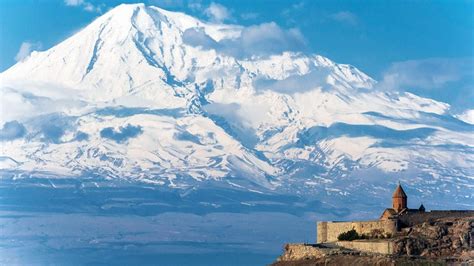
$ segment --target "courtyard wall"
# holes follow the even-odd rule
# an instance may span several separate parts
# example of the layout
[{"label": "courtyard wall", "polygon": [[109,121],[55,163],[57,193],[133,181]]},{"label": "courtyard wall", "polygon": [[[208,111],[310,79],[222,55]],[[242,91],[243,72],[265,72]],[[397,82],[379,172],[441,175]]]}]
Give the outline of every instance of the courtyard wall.
[{"label": "courtyard wall", "polygon": [[332,242],[338,241],[337,237],[342,233],[355,229],[359,235],[366,234],[364,235],[369,235],[375,231],[379,231],[381,234],[388,235],[388,234],[393,235],[397,232],[397,220],[375,220],[371,221],[362,221],[340,222],[317,222],[317,243]]}]

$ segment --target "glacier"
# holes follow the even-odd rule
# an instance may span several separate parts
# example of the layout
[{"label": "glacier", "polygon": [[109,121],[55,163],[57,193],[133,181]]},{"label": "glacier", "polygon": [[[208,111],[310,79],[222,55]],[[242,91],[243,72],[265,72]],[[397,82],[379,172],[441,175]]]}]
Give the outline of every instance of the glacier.
[{"label": "glacier", "polygon": [[[190,219],[203,227],[207,218],[234,228],[247,218],[246,228],[231,229],[231,239],[240,239],[239,235],[265,216],[272,230],[286,223],[310,225],[315,219],[367,218],[389,203],[390,192],[397,181],[407,183],[411,201],[433,204],[438,209],[473,209],[474,195],[474,125],[451,114],[448,104],[405,92],[379,88],[376,81],[353,66],[334,62],[323,56],[294,51],[278,51],[267,54],[249,54],[249,46],[241,45],[246,30],[244,26],[211,23],[180,13],[142,4],[125,4],[112,9],[72,36],[46,51],[36,52],[0,74],[1,111],[0,118],[0,164],[3,220],[16,208],[39,211],[48,204],[60,204],[48,211],[60,216],[64,202],[44,202],[41,195],[57,195],[76,208],[74,216],[91,207],[83,202],[92,201],[92,216],[113,210],[113,214],[132,208],[134,214],[150,217],[172,215],[168,220]],[[262,243],[273,243],[272,252],[279,243],[270,230],[260,229]],[[26,192],[35,204],[29,207],[10,191],[14,189]],[[286,235],[285,241],[312,234],[309,228]],[[210,242],[218,240],[216,233],[206,232]],[[124,188],[131,189],[122,195],[111,188]],[[166,239],[185,241],[182,237],[160,236]],[[193,229],[182,225],[190,230],[181,234],[193,237]],[[236,216],[233,222],[225,221],[225,215]],[[100,197],[101,188],[111,199]],[[45,225],[56,224],[45,218]],[[142,196],[135,200],[134,192]]]}]

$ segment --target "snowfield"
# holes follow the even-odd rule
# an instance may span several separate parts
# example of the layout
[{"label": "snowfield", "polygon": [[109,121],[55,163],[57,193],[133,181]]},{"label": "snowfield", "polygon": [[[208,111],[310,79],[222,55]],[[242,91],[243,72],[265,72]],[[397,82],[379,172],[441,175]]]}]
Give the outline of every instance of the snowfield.
[{"label": "snowfield", "polygon": [[349,196],[365,198],[368,192],[381,199],[386,191],[373,190],[373,186],[394,183],[399,180],[425,192],[426,201],[441,202],[450,199],[444,206],[474,207],[474,146],[472,112],[458,118],[451,115],[448,104],[406,93],[376,90],[377,82],[353,66],[336,63],[322,56],[293,52],[285,52],[260,56],[250,56],[228,49],[228,44],[241,41],[246,28],[238,25],[211,24],[186,15],[140,4],[118,6],[97,19],[75,35],[46,51],[33,53],[27,58],[0,74],[0,93],[1,97],[0,166],[3,178],[45,177],[50,178],[81,178],[96,176],[111,180],[120,179],[139,181],[172,189],[192,189],[205,186],[223,186],[231,189],[269,193],[287,193],[309,197],[338,199]]}]

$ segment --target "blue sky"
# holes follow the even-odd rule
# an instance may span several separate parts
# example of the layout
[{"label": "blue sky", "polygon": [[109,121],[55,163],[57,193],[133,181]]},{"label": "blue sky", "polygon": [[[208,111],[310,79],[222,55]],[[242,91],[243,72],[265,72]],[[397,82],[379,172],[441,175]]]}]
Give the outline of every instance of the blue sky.
[{"label": "blue sky", "polygon": [[182,11],[205,20],[213,20],[250,26],[270,22],[274,22],[284,29],[297,29],[302,33],[306,44],[302,51],[324,55],[339,63],[352,64],[376,79],[383,85],[389,84],[391,88],[410,91],[456,105],[461,109],[474,108],[473,77],[474,37],[474,1],[364,1],[362,5],[360,1],[269,1],[243,0],[239,1],[159,0],[136,1],[56,0],[1,0],[0,5],[0,71],[4,71],[31,50],[43,50],[48,49],[88,24],[110,8],[121,3],[145,2],[146,4],[157,5],[170,10]]}]

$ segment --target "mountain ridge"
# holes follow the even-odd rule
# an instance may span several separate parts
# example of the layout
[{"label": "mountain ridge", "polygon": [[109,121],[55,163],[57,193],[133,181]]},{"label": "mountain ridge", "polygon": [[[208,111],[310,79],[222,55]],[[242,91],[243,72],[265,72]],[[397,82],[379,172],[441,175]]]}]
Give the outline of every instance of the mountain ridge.
[{"label": "mountain ridge", "polygon": [[8,112],[2,112],[2,151],[0,163],[2,171],[16,177],[33,176],[43,173],[47,176],[82,176],[96,175],[108,178],[124,178],[177,188],[191,188],[206,180],[215,180],[236,188],[247,186],[267,191],[337,197],[343,198],[351,194],[361,197],[380,181],[375,176],[384,175],[391,183],[400,178],[429,193],[428,197],[439,197],[439,185],[458,194],[454,204],[468,204],[474,196],[463,188],[469,187],[474,175],[470,166],[474,162],[472,132],[473,126],[457,119],[449,114],[449,105],[412,94],[377,90],[376,81],[353,66],[335,63],[323,56],[287,51],[268,55],[247,57],[239,55],[239,43],[248,29],[238,25],[210,24],[183,14],[135,3],[114,8],[65,41],[44,52],[35,52],[28,58],[0,74],[0,84],[3,106],[10,106]]}]

